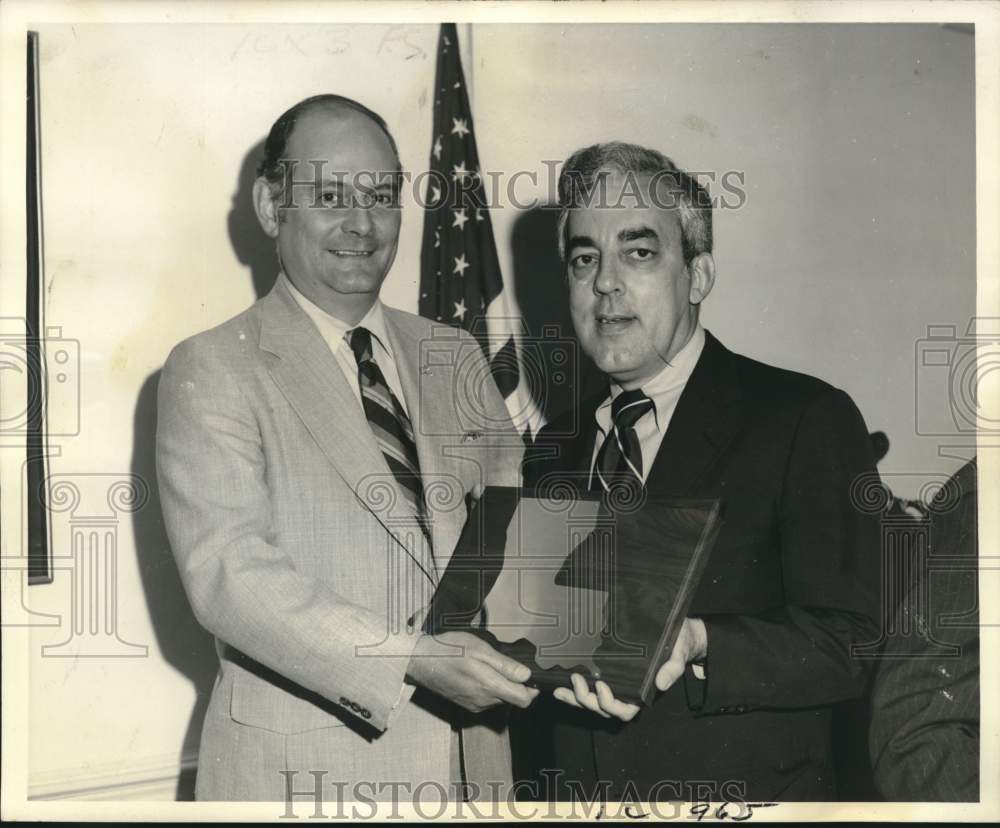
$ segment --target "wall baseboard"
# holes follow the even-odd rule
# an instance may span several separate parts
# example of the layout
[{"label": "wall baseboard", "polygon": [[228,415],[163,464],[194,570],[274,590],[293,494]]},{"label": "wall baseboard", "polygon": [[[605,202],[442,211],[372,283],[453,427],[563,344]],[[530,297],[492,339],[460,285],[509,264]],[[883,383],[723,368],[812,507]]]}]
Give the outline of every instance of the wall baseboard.
[{"label": "wall baseboard", "polygon": [[197,750],[186,751],[180,756],[158,756],[107,765],[47,771],[29,775],[28,800],[46,801],[69,799],[91,801],[173,801],[193,798],[193,779],[197,766]]}]

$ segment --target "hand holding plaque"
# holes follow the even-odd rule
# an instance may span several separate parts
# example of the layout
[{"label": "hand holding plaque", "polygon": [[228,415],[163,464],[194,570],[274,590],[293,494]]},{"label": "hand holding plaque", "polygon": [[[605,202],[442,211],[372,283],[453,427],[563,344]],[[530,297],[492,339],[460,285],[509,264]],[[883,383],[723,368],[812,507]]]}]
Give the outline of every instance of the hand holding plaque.
[{"label": "hand holding plaque", "polygon": [[595,496],[535,492],[504,487],[489,487],[472,509],[462,535],[434,597],[424,630],[433,633],[461,629],[474,631],[498,649],[532,669],[529,684],[547,690],[570,687],[572,673],[605,683],[617,700],[650,703],[657,670],[666,660],[683,625],[692,594],[718,531],[721,508],[719,500],[647,498],[637,507],[619,508]]}]

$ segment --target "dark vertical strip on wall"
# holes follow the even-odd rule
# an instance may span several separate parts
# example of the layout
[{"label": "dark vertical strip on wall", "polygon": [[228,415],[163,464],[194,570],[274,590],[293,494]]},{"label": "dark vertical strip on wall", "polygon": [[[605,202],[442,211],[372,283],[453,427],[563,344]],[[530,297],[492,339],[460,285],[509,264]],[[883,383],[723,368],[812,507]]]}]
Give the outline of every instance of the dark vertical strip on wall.
[{"label": "dark vertical strip on wall", "polygon": [[28,583],[49,583],[52,579],[49,552],[49,539],[45,487],[46,468],[45,399],[45,386],[42,319],[42,253],[40,178],[40,134],[38,88],[38,36],[36,32],[27,33],[26,163],[27,276],[26,283],[26,331],[25,350],[27,389],[26,491],[28,531]]}]

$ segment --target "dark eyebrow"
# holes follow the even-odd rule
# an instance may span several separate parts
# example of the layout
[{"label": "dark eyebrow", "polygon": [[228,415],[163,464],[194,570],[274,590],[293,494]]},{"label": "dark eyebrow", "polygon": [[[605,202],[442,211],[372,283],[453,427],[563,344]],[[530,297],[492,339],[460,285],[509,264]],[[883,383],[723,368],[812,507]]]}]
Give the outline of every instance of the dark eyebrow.
[{"label": "dark eyebrow", "polygon": [[568,248],[573,249],[577,247],[596,247],[597,245],[591,237],[587,236],[573,236],[569,242]]},{"label": "dark eyebrow", "polygon": [[627,242],[645,238],[660,239],[657,233],[653,228],[646,226],[635,228],[628,228],[619,232],[617,237],[619,241]]}]

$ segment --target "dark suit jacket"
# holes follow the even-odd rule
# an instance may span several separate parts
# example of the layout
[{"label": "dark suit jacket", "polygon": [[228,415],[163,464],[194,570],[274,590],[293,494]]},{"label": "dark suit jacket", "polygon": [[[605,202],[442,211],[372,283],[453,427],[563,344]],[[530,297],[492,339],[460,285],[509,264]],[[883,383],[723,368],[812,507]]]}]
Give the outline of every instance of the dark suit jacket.
[{"label": "dark suit jacket", "polygon": [[875,679],[870,741],[876,784],[886,799],[906,801],[979,801],[980,710],[979,669],[977,502],[977,466],[973,460],[960,470],[931,505],[931,565],[919,574],[917,582],[898,608],[894,632],[887,640]]},{"label": "dark suit jacket", "polygon": [[[561,782],[578,780],[589,793],[596,779],[611,781],[610,796],[631,795],[630,780],[640,799],[833,800],[835,787],[830,755],[831,704],[864,693],[869,675],[863,663],[851,658],[850,645],[878,640],[879,519],[852,503],[852,481],[874,471],[874,461],[864,420],[846,394],[814,378],[771,367],[732,353],[708,333],[704,350],[680,399],[647,480],[647,490],[664,496],[724,498],[725,521],[688,614],[705,620],[708,636],[708,679],[702,683],[688,673],[628,724],[612,723],[553,701],[534,706],[529,728],[515,735],[516,774],[526,753],[564,773]],[[525,485],[541,485],[557,471],[579,476],[590,467],[596,432],[594,412],[603,397],[584,402],[575,416],[576,428],[567,428],[571,414],[543,429],[525,460]],[[562,786],[557,795],[565,799],[572,791]]]}]

